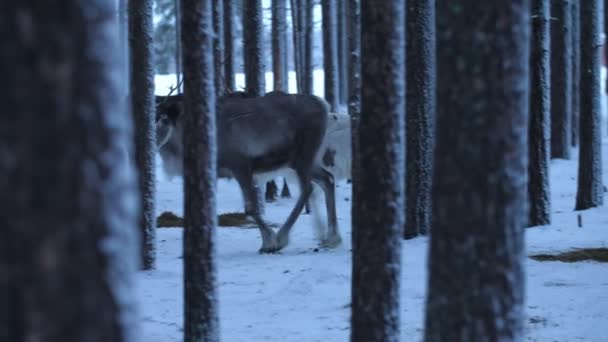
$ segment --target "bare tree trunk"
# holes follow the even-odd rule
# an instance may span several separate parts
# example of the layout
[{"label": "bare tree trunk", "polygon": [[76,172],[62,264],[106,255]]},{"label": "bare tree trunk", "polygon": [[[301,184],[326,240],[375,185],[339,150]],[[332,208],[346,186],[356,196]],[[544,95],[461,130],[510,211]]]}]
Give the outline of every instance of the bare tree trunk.
[{"label": "bare tree trunk", "polygon": [[156,233],[155,200],[155,115],[153,41],[153,0],[128,1],[129,13],[129,34],[131,81],[130,86],[131,92],[132,110],[135,126],[135,161],[137,166],[142,209],[140,220],[140,228],[142,232],[142,265],[144,269],[154,269],[156,253],[155,243]]},{"label": "bare tree trunk", "polygon": [[214,74],[213,53],[214,39],[212,25],[213,20],[212,0],[181,0],[183,17],[181,21],[183,53],[185,106],[184,129],[184,238],[183,242],[184,260],[184,342],[219,341],[219,329],[215,240],[215,231],[217,224],[215,187],[217,170],[216,143],[216,123],[215,118],[216,104],[214,83],[206,81]]},{"label": "bare tree trunk", "polygon": [[180,85],[182,77],[182,50],[180,36],[181,38],[181,27],[180,29],[181,15],[180,0],[174,0],[175,12],[175,31],[176,35],[175,46],[176,44],[175,51],[175,66],[176,80],[177,92],[179,95],[182,91],[182,87],[178,85]]},{"label": "bare tree trunk", "polygon": [[572,60],[571,55],[572,51],[571,28],[571,20],[569,0],[551,0],[551,15],[553,19],[551,23],[551,135],[551,158],[555,158],[570,159],[571,138],[572,80]]},{"label": "bare tree trunk", "polygon": [[312,62],[313,50],[313,16],[314,0],[300,0],[302,3],[302,24],[303,22],[302,41],[303,45],[301,51],[302,51],[303,93],[308,94],[313,94],[314,81],[313,80],[313,66]]},{"label": "bare tree trunk", "polygon": [[431,212],[431,193],[434,138],[435,101],[435,0],[409,0],[407,4],[407,59],[407,86],[406,97],[407,113],[406,174],[406,220],[404,228],[404,238],[411,238],[428,233],[430,228]]},{"label": "bare tree trunk", "polygon": [[284,38],[286,30],[286,0],[272,0],[272,19],[271,36],[273,71],[273,89],[288,92],[288,75],[285,67],[287,56],[287,52]]},{"label": "bare tree trunk", "polygon": [[339,93],[338,92],[338,63],[337,46],[336,7],[336,0],[327,0],[322,2],[322,21],[323,43],[323,62],[324,76],[325,100],[330,104],[330,111],[334,112],[337,110]]},{"label": "bare tree trunk", "polygon": [[137,224],[139,201],[136,178],[126,156],[133,150],[132,122],[115,99],[123,95],[117,76],[121,71],[121,51],[116,26],[116,6],[110,1],[85,1],[66,0],[58,2],[3,2],[0,17],[0,69],[4,81],[11,85],[0,93],[4,114],[0,116],[0,205],[3,209],[0,218],[0,341],[55,341],[76,342],[139,341],[138,315],[135,304],[134,280],[140,259]]},{"label": "bare tree trunk", "polygon": [[303,93],[304,86],[303,81],[303,70],[302,68],[303,64],[302,58],[303,54],[302,49],[303,49],[302,40],[303,39],[302,32],[302,19],[301,2],[305,0],[291,0],[290,3],[292,21],[293,48],[294,64],[296,76],[297,93]]},{"label": "bare tree trunk", "polygon": [[355,153],[360,160],[355,165],[375,165],[357,170],[358,177],[353,180],[353,201],[352,205],[353,243],[351,326],[351,341],[399,341],[400,309],[401,240],[404,217],[404,182],[405,104],[405,69],[405,9],[403,1],[380,1],[366,0],[361,3],[361,12],[362,106],[357,146],[366,146]]},{"label": "bare tree trunk", "polygon": [[360,0],[353,0],[348,2],[348,37],[349,59],[349,80],[349,87],[348,85],[349,94],[348,111],[351,117],[351,151],[352,156],[351,171],[351,182],[359,182],[358,173],[362,166],[358,165],[359,159],[358,152],[359,150],[358,143],[361,100],[361,62],[360,55],[361,51],[360,32]]},{"label": "bare tree trunk", "polygon": [[572,130],[571,144],[573,147],[577,146],[579,138],[580,108],[580,27],[580,2],[577,0],[570,3],[571,9],[572,31],[571,35],[572,43],[572,121],[571,126]]},{"label": "bare tree trunk", "polygon": [[[433,185],[433,213],[429,260],[429,282],[426,308],[425,341],[523,341],[524,275],[524,250],[523,227],[527,220],[526,201],[529,72],[530,2],[526,0],[486,2],[464,0],[459,2],[437,1],[437,128]],[[493,24],[479,26],[480,22]]]},{"label": "bare tree trunk", "polygon": [[129,36],[128,27],[128,9],[127,0],[118,0],[118,20],[120,49],[120,63],[122,67],[121,72],[123,76],[121,81],[120,88],[122,93],[121,95],[124,102],[121,103],[121,107],[125,109],[128,113],[130,108],[129,101],[129,95],[130,91],[129,86],[129,49],[128,34]]},{"label": "bare tree trunk", "polygon": [[550,96],[551,92],[550,75],[550,0],[532,0],[532,33],[530,57],[530,107],[529,130],[529,158],[528,191],[529,217],[528,226],[534,226],[550,224],[551,220],[551,208],[549,167],[550,159]]},{"label": "bare tree trunk", "polygon": [[600,31],[600,13],[601,7],[600,0],[585,0],[580,3],[581,33],[581,82],[580,87],[581,93],[580,124],[580,145],[577,194],[575,210],[581,210],[601,206],[603,202],[602,167],[601,114],[600,56],[601,47],[599,33]]},{"label": "bare tree trunk", "polygon": [[223,0],[224,32],[224,66],[225,88],[226,90],[231,92],[235,90],[234,65],[234,36],[233,32],[235,27],[233,23],[235,19],[234,10],[234,0]]},{"label": "bare tree trunk", "polygon": [[215,34],[213,47],[214,55],[214,75],[216,96],[219,97],[223,95],[226,91],[224,69],[224,28],[223,21],[224,17],[223,14],[224,0],[213,0],[212,4],[213,8],[213,30]]},{"label": "bare tree trunk", "polygon": [[338,40],[337,44],[338,50],[338,75],[339,103],[343,104],[347,103],[348,91],[348,77],[347,73],[348,63],[348,49],[347,26],[347,8],[346,0],[337,0],[337,34]]},{"label": "bare tree trunk", "polygon": [[243,50],[245,73],[246,92],[252,96],[262,96],[265,92],[265,66],[262,57],[262,13],[261,0],[248,0],[243,2]]}]

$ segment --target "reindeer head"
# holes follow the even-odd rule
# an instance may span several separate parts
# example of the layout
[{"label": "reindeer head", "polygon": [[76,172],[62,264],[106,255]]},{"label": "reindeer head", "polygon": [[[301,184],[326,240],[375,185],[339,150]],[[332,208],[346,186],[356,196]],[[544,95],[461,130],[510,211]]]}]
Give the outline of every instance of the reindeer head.
[{"label": "reindeer head", "polygon": [[155,96],[156,104],[156,122],[157,148],[159,149],[164,145],[165,145],[170,138],[174,128],[177,124],[183,111],[183,94],[172,95],[172,93],[180,87],[181,81],[176,87],[172,87],[166,96]]}]

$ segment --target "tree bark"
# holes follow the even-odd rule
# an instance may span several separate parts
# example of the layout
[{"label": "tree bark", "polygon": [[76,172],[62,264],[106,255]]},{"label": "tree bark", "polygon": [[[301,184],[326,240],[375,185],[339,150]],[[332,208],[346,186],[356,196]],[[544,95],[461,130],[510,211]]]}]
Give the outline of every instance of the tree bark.
[{"label": "tree bark", "polygon": [[437,1],[437,127],[433,187],[433,213],[429,260],[429,282],[426,308],[425,341],[523,341],[524,275],[524,248],[523,229],[526,219],[527,140],[528,130],[530,1],[518,0],[481,3],[475,0],[457,1]]},{"label": "tree bark", "polygon": [[551,25],[551,97],[551,158],[570,159],[571,138],[572,80],[572,60],[571,56],[572,52],[570,2],[569,0],[551,0],[551,14],[552,18]]},{"label": "tree bark", "polygon": [[213,55],[212,0],[182,0],[182,34],[185,106],[184,127],[184,236],[183,244],[184,260],[184,342],[203,341],[219,341],[219,329],[215,240],[217,222],[215,193],[217,169],[216,144],[216,123],[215,118],[216,104],[214,82],[208,81],[214,73]]},{"label": "tree bark", "polygon": [[181,17],[180,0],[174,0],[175,12],[175,31],[176,37],[175,42],[175,67],[176,81],[177,93],[181,95],[182,89],[180,85],[182,77],[182,50],[180,38],[181,36],[180,27]]},{"label": "tree bark", "polygon": [[129,13],[129,34],[131,78],[130,82],[131,96],[131,105],[135,126],[135,160],[138,172],[139,188],[141,198],[142,208],[140,219],[140,228],[142,232],[142,263],[143,269],[154,269],[156,249],[155,245],[156,233],[155,200],[155,139],[156,135],[155,128],[155,96],[153,45],[153,0],[128,1]]},{"label": "tree bark", "polygon": [[349,68],[349,98],[348,109],[351,119],[351,156],[352,160],[351,167],[351,182],[358,182],[359,178],[358,173],[361,168],[358,164],[359,158],[358,153],[359,149],[358,144],[361,101],[361,62],[360,55],[361,51],[360,32],[360,0],[353,0],[348,2],[348,24]]},{"label": "tree bark", "polygon": [[113,2],[97,0],[87,1],[64,0],[59,2],[3,2],[0,9],[0,71],[8,85],[0,94],[4,112],[0,117],[0,202],[2,209],[0,216],[0,341],[94,341],[139,341],[138,316],[135,303],[135,275],[140,259],[137,224],[139,201],[136,178],[127,157],[133,149],[132,121],[116,99],[123,94],[124,87],[120,87],[121,52],[116,21],[116,7]]},{"label": "tree bark", "polygon": [[570,9],[572,24],[572,32],[571,34],[572,44],[572,121],[571,125],[572,131],[571,144],[574,148],[577,146],[579,137],[580,109],[580,30],[580,1],[571,1],[571,11]]},{"label": "tree bark", "polygon": [[302,32],[302,19],[301,2],[305,0],[291,0],[290,5],[292,20],[293,49],[294,65],[296,76],[297,93],[303,93],[304,89],[303,72],[303,63],[302,59],[303,55],[303,45],[302,41],[303,37]]},{"label": "tree bark", "polygon": [[286,33],[286,0],[272,0],[271,38],[272,50],[273,76],[273,89],[288,92],[288,76],[285,65],[287,61],[287,52],[284,37]]},{"label": "tree bark", "polygon": [[435,116],[435,0],[409,0],[407,6],[407,68],[407,88],[406,92],[407,114],[406,175],[406,220],[404,228],[404,238],[411,238],[426,234],[430,228],[431,210],[431,192],[434,137],[433,133]]},{"label": "tree bark", "polygon": [[302,50],[303,94],[313,94],[314,86],[313,71],[313,65],[312,61],[313,57],[313,25],[314,27],[313,18],[314,0],[300,0],[302,3],[302,13],[303,11],[302,21],[303,25]]},{"label": "tree bark", "polygon": [[226,91],[231,92],[235,90],[234,65],[234,25],[233,23],[235,19],[234,10],[234,0],[223,0],[224,32],[224,69],[225,85]]},{"label": "tree bark", "polygon": [[248,0],[243,2],[243,50],[245,73],[246,92],[252,96],[262,96],[265,92],[265,68],[262,56],[262,13],[261,0]]},{"label": "tree bark", "polygon": [[580,140],[577,196],[575,210],[581,210],[601,206],[603,202],[602,165],[601,118],[600,53],[601,49],[600,34],[600,13],[601,7],[600,0],[588,0],[580,2],[581,33],[581,64],[580,105]]},{"label": "tree bark", "polygon": [[214,75],[216,96],[219,97],[223,95],[226,91],[224,69],[224,28],[223,21],[224,17],[223,14],[224,0],[213,0],[212,4],[213,8],[213,30],[215,34],[213,48],[214,53],[213,57],[214,65]]},{"label": "tree bark", "polygon": [[337,42],[336,11],[336,0],[327,0],[322,2],[322,25],[323,47],[324,91],[325,100],[330,104],[330,111],[334,112],[337,110],[339,93],[338,92],[338,59],[337,50],[338,46]]},{"label": "tree bark", "polygon": [[364,0],[361,4],[362,106],[357,146],[364,146],[356,154],[360,160],[355,165],[375,165],[357,170],[358,177],[353,180],[353,201],[352,205],[353,243],[351,326],[351,341],[399,341],[400,312],[401,240],[404,217],[404,188],[405,98],[405,10],[404,1],[386,1]]},{"label": "tree bark", "polygon": [[338,40],[337,44],[338,50],[338,75],[339,103],[343,104],[347,103],[348,91],[348,77],[347,73],[348,63],[348,54],[347,21],[347,8],[346,0],[337,0],[337,34]]}]

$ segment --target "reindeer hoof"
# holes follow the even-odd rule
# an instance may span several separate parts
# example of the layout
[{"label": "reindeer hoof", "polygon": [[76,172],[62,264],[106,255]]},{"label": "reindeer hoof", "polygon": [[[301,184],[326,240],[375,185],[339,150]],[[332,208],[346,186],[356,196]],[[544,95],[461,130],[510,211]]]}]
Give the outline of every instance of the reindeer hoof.
[{"label": "reindeer hoof", "polygon": [[276,246],[272,247],[263,247],[259,249],[258,253],[261,254],[274,254],[280,251],[280,250],[281,249]]},{"label": "reindeer hoof", "polygon": [[279,233],[278,235],[277,233],[277,246],[280,250],[281,249],[287,246],[289,242],[289,238],[287,234],[283,234]]},{"label": "reindeer hoof", "polygon": [[320,247],[332,249],[335,248],[341,244],[342,240],[340,236],[336,234],[325,239],[320,243]]}]

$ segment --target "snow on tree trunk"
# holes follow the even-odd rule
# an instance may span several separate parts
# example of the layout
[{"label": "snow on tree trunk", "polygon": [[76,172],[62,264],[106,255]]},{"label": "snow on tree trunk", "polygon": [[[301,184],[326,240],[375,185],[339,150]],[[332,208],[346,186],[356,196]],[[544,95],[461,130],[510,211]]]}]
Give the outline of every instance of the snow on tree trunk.
[{"label": "snow on tree trunk", "polygon": [[135,163],[137,167],[140,193],[142,205],[140,220],[140,228],[142,232],[142,265],[144,269],[154,269],[156,252],[155,243],[156,232],[155,201],[155,116],[153,40],[153,0],[128,1],[129,13],[129,36],[131,80],[130,84],[131,94],[131,105],[135,126]]},{"label": "snow on tree trunk", "polygon": [[406,188],[406,220],[404,228],[404,238],[410,238],[427,233],[430,227],[431,203],[431,191],[434,136],[433,132],[435,116],[435,0],[409,0],[407,4],[407,55],[406,60],[407,88],[406,92],[407,116]]},{"label": "snow on tree trunk", "polygon": [[234,38],[233,34],[234,30],[234,25],[233,23],[235,19],[234,12],[234,0],[224,0],[223,2],[224,40],[224,69],[225,85],[226,91],[231,92],[235,90],[234,63]]},{"label": "snow on tree trunk", "polygon": [[580,7],[580,1],[571,1],[571,7],[570,11],[572,23],[572,31],[571,35],[572,43],[572,113],[571,111],[572,119],[571,127],[572,131],[571,144],[573,147],[577,146],[579,137],[580,109]]},{"label": "snow on tree trunk", "polygon": [[405,182],[404,168],[405,118],[405,6],[403,1],[384,1],[366,0],[361,2],[361,29],[362,91],[360,125],[357,145],[361,148],[356,154],[359,159],[356,165],[371,165],[375,167],[361,167],[353,183],[353,201],[352,205],[353,243],[351,326],[350,341],[399,341],[400,318],[401,240],[404,220]]},{"label": "snow on tree trunk", "polygon": [[600,15],[601,5],[599,0],[585,0],[580,3],[581,33],[581,49],[580,116],[580,143],[577,196],[576,201],[576,210],[581,210],[601,206],[603,202],[602,165],[601,120],[601,110],[600,53],[601,49],[600,36]]},{"label": "snow on tree trunk", "polygon": [[135,304],[135,275],[140,260],[137,224],[139,203],[136,176],[126,157],[133,149],[133,131],[131,118],[124,113],[117,98],[123,95],[120,42],[116,22],[116,8],[114,2],[97,0],[86,1],[64,0],[60,2],[4,2],[0,12],[1,42],[0,70],[7,85],[0,94],[4,112],[0,117],[0,199],[2,210],[0,221],[0,341],[93,341],[139,341],[139,317]]},{"label": "snow on tree trunk", "polygon": [[214,56],[213,58],[214,62],[214,75],[216,96],[219,97],[223,95],[226,91],[224,69],[224,31],[223,18],[224,20],[223,12],[224,0],[213,0],[212,7],[213,5],[213,20],[214,42],[213,46]]},{"label": "snow on tree trunk", "polygon": [[572,50],[571,29],[570,0],[551,0],[551,14],[552,18],[551,25],[551,102],[551,158],[570,159],[571,138],[572,83]]},{"label": "snow on tree trunk", "polygon": [[360,0],[348,1],[348,23],[349,73],[348,80],[349,84],[348,88],[349,92],[348,107],[348,111],[351,117],[351,157],[352,161],[351,168],[351,179],[354,183],[358,177],[358,173],[360,169],[358,153],[358,131],[360,115],[361,101],[361,84],[360,37]]},{"label": "snow on tree trunk", "polygon": [[215,193],[217,168],[216,143],[216,124],[215,117],[216,105],[214,83],[210,76],[214,71],[213,57],[212,0],[182,0],[182,34],[185,108],[184,119],[184,233],[183,242],[184,264],[184,342],[203,341],[219,341],[219,329],[215,238],[217,222]]},{"label": "snow on tree trunk", "polygon": [[286,33],[286,0],[273,0],[271,5],[272,11],[271,36],[273,72],[273,89],[288,92],[288,75],[285,66],[287,57],[287,53],[284,36]]},{"label": "snow on tree trunk", "polygon": [[530,101],[528,190],[529,216],[528,226],[548,225],[551,221],[551,208],[549,176],[550,150],[550,97],[551,93],[550,74],[550,0],[532,0],[532,26],[530,60]]},{"label": "snow on tree trunk", "polygon": [[262,56],[262,13],[261,0],[248,0],[243,2],[243,50],[245,74],[246,92],[252,96],[262,96],[265,92],[265,75],[264,77],[265,68]]},{"label": "snow on tree trunk", "polygon": [[527,220],[526,200],[528,156],[529,65],[530,1],[524,0],[485,2],[465,0],[459,2],[437,1],[437,111],[436,142],[433,187],[433,207],[429,262],[429,281],[426,308],[425,341],[523,341],[524,289],[524,225]]},{"label": "snow on tree trunk", "polygon": [[124,102],[121,104],[128,113],[129,104],[128,106],[129,90],[129,56],[128,29],[128,9],[127,0],[118,0],[118,19],[119,39],[120,45],[119,49],[120,53],[120,65],[122,66],[121,73],[123,77],[120,83],[120,88]]},{"label": "snow on tree trunk", "polygon": [[323,59],[325,100],[329,103],[331,112],[336,112],[338,104],[338,57],[337,50],[338,46],[337,42],[336,11],[336,0],[327,0],[322,2],[322,25],[323,47]]}]

